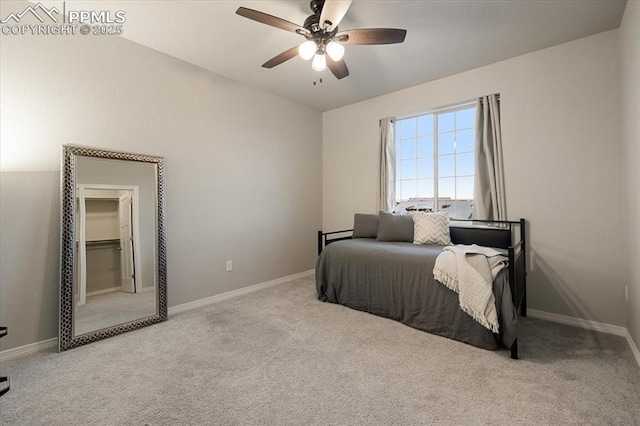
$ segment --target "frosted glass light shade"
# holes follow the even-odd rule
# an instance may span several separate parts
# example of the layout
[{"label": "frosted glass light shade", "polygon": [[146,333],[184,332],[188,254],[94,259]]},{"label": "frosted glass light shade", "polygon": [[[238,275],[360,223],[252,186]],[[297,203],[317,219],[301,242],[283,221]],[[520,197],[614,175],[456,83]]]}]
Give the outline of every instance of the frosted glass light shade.
[{"label": "frosted glass light shade", "polygon": [[330,57],[332,60],[337,61],[341,60],[343,58],[345,51],[345,49],[343,45],[339,43],[332,41],[327,44],[326,48],[326,52]]},{"label": "frosted glass light shade", "polygon": [[317,47],[314,41],[309,40],[304,42],[299,46],[298,51],[300,57],[304,60],[309,60],[313,57],[317,50]]},{"label": "frosted glass light shade", "polygon": [[326,68],[326,58],[324,54],[316,54],[313,59],[312,64],[312,68],[316,71],[324,71]]}]

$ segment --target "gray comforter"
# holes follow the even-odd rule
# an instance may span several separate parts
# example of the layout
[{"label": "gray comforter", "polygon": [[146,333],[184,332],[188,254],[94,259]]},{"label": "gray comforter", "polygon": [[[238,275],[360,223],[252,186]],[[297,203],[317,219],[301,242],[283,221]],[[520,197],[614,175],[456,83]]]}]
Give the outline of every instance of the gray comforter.
[{"label": "gray comforter", "polygon": [[344,305],[359,310],[396,320],[414,328],[460,341],[486,349],[497,349],[502,342],[509,349],[517,335],[517,315],[511,299],[507,269],[502,270],[494,281],[493,288],[500,325],[500,334],[496,335],[478,323],[460,309],[458,295],[433,278],[433,269],[436,257],[442,250],[442,246],[422,245],[400,242],[379,242],[374,239],[361,238],[335,242],[327,246],[318,258],[316,265],[316,277],[317,295],[320,300]]}]

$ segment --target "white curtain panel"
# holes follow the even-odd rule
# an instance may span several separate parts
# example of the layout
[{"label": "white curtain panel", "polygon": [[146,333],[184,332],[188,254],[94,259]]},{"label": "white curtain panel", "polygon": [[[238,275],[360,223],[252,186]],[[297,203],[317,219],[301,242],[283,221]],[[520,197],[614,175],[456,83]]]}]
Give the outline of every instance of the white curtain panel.
[{"label": "white curtain panel", "polygon": [[474,197],[473,218],[480,220],[507,220],[503,163],[501,129],[500,124],[500,108],[498,95],[492,94],[478,99],[477,103],[476,116],[475,149],[476,149],[475,166]]},{"label": "white curtain panel", "polygon": [[396,163],[395,150],[395,130],[393,122],[391,118],[382,118],[379,123],[381,147],[380,164],[380,196],[379,203],[380,210],[392,212],[395,206],[395,187],[396,183],[395,174]]}]

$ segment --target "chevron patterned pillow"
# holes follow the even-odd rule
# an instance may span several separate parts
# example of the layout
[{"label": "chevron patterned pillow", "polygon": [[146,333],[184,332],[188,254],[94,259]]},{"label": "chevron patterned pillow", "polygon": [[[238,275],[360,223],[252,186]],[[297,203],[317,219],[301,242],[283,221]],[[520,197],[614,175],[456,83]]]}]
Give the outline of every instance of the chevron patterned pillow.
[{"label": "chevron patterned pillow", "polygon": [[448,245],[452,245],[449,227],[449,217],[447,213],[436,213],[412,212],[411,214],[414,220],[414,244],[425,244]]}]

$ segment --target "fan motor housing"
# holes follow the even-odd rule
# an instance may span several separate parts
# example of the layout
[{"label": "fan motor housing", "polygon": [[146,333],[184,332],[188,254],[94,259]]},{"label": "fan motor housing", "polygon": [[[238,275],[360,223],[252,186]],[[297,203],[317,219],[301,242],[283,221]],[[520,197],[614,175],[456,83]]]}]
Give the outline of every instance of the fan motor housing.
[{"label": "fan motor housing", "polygon": [[316,13],[316,14],[311,15],[305,19],[303,26],[306,29],[311,32],[316,32],[320,30],[318,25],[320,18],[320,13]]},{"label": "fan motor housing", "polygon": [[315,14],[320,14],[322,10],[322,8],[325,2],[325,0],[311,0],[310,3],[310,7],[312,11]]},{"label": "fan motor housing", "polygon": [[[319,23],[321,15],[320,11],[309,16],[305,19],[303,26],[310,34],[306,38],[311,40],[326,39],[328,40],[334,36],[338,31],[338,26],[334,27],[330,32],[325,31],[320,27]],[[324,4],[324,0],[320,1]],[[312,0],[312,5],[314,2]]]}]

